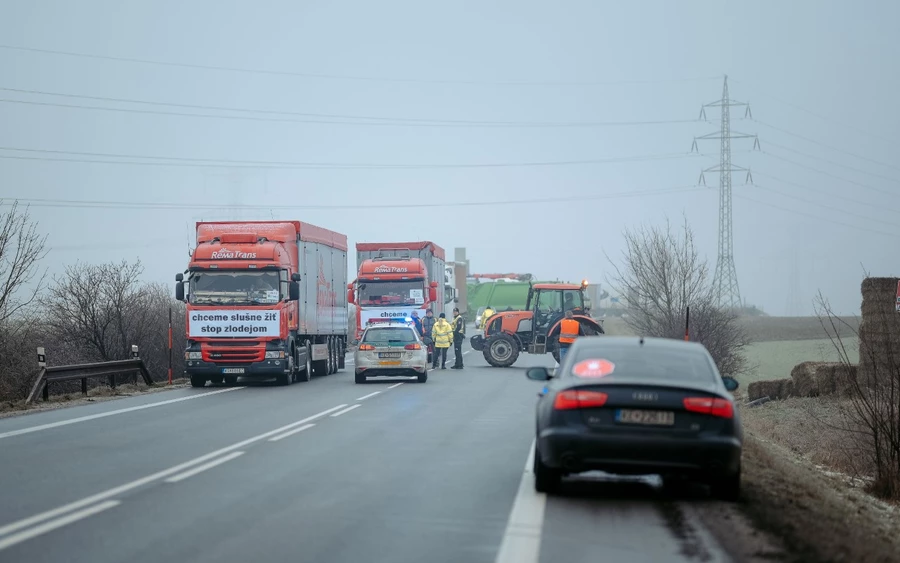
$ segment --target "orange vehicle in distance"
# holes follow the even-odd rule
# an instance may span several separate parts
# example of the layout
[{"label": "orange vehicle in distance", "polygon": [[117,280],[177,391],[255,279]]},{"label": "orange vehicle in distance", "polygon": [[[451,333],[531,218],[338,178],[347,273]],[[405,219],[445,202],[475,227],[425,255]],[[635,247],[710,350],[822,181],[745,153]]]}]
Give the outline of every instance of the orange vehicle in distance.
[{"label": "orange vehicle in distance", "polygon": [[517,311],[498,311],[487,321],[483,335],[476,334],[470,340],[473,349],[483,352],[485,360],[494,367],[509,367],[515,363],[520,353],[541,354],[552,353],[555,360],[559,363],[559,342],[560,324],[566,310],[573,310],[574,316],[587,336],[605,334],[603,326],[589,315],[590,304],[584,295],[587,284],[586,280],[580,284],[556,283],[543,283],[530,285],[525,310]]}]

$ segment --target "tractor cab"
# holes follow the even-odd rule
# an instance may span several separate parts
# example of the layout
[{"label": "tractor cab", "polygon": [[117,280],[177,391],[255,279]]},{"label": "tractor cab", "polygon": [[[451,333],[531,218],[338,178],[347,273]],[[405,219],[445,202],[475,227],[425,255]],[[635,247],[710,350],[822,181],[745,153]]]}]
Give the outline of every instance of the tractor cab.
[{"label": "tractor cab", "polygon": [[526,310],[532,313],[532,325],[527,331],[523,331],[521,325],[518,332],[529,332],[531,342],[526,344],[528,353],[539,354],[548,353],[548,337],[551,331],[562,319],[568,310],[572,310],[575,315],[585,315],[587,311],[584,294],[585,283],[581,285],[565,284],[538,284],[529,288]]}]

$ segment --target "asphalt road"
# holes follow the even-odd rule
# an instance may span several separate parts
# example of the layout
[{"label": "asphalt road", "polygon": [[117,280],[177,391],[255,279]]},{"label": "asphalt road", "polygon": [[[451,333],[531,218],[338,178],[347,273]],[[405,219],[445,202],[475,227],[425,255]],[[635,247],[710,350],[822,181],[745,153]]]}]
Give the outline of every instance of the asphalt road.
[{"label": "asphalt road", "polygon": [[492,369],[475,353],[468,353],[466,370],[433,371],[427,384],[394,381],[355,385],[350,364],[343,372],[286,388],[268,385],[180,390],[0,420],[0,562],[205,562],[244,561],[438,563],[531,563],[728,561],[723,551],[685,503],[668,501],[643,483],[584,479],[566,484],[562,494],[549,498],[535,493],[530,468],[534,428],[534,403],[540,384],[525,379],[524,366],[552,363],[552,359],[523,357],[515,368]]}]

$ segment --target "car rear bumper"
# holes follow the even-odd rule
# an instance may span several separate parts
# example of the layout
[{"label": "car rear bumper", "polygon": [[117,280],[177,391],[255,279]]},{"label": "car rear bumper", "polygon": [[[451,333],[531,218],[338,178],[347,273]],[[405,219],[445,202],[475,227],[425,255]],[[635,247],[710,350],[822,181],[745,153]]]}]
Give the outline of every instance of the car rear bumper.
[{"label": "car rear bumper", "polygon": [[[237,377],[248,379],[270,379],[288,372],[288,359],[271,359],[266,361],[241,364],[219,364],[194,360],[186,362],[185,371],[189,376],[205,376],[210,378]],[[244,369],[243,373],[222,373],[226,369]]]},{"label": "car rear bumper", "polygon": [[549,467],[562,469],[570,474],[596,470],[617,474],[653,474],[668,473],[691,474],[711,474],[734,473],[739,471],[742,449],[741,441],[734,437],[722,436],[702,436],[695,438],[668,438],[656,436],[618,435],[591,433],[585,429],[551,428],[543,431],[538,435],[537,445],[543,463]]}]

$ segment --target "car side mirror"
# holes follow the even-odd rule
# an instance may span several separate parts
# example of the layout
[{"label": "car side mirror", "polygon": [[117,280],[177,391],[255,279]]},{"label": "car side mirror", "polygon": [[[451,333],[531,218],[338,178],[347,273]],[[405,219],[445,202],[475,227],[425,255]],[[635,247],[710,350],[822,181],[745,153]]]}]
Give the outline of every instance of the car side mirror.
[{"label": "car side mirror", "polygon": [[299,301],[300,295],[300,287],[298,281],[292,281],[289,286],[289,301]]},{"label": "car side mirror", "polygon": [[729,392],[736,390],[739,386],[739,382],[735,378],[729,377],[723,377],[722,379],[724,384],[726,388]]},{"label": "car side mirror", "polygon": [[542,367],[533,367],[526,370],[526,374],[527,378],[532,380],[539,381],[548,381],[553,377],[546,368]]}]

